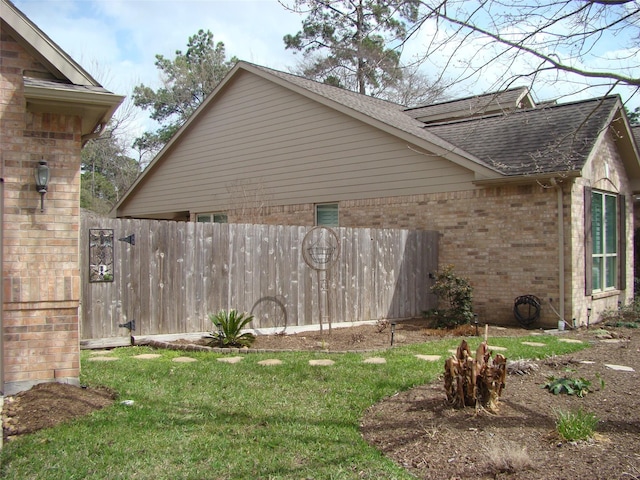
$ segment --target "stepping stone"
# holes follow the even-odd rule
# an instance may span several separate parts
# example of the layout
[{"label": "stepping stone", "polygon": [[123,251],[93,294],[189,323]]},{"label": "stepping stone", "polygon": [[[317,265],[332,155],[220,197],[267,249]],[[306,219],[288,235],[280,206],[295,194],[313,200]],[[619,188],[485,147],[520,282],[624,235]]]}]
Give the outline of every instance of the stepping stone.
[{"label": "stepping stone", "polygon": [[535,347],[545,347],[546,345],[545,343],[524,341],[520,343],[523,345],[525,345]]},{"label": "stepping stone", "polygon": [[384,364],[386,363],[386,359],[381,357],[372,357],[364,360],[363,363],[370,364]]},{"label": "stepping stone", "polygon": [[322,359],[318,360],[311,360],[309,361],[309,365],[316,366],[329,366],[334,365],[335,362],[331,360],[327,359]]},{"label": "stepping stone", "polygon": [[631,372],[636,372],[633,368],[626,366],[610,364],[605,364],[605,367],[609,368],[616,371]]},{"label": "stepping stone", "polygon": [[116,361],[119,359],[116,357],[96,356],[88,359],[88,361],[100,361],[105,362],[112,361]]},{"label": "stepping stone", "polygon": [[266,359],[268,360],[263,360],[258,362],[259,365],[268,366],[277,365],[281,365],[283,362],[281,360],[277,359]]},{"label": "stepping stone", "polygon": [[597,362],[592,361],[588,361],[584,360],[586,361],[581,361],[579,362],[580,364],[591,365],[595,364]]},{"label": "stepping stone", "polygon": [[[441,359],[441,355],[427,355],[417,354],[414,356],[419,359],[431,362],[439,361]],[[455,352],[456,351],[452,352],[455,353]]]},{"label": "stepping stone", "polygon": [[134,358],[146,360],[144,359],[155,359],[161,357],[161,355],[159,354],[142,354],[132,357]]},{"label": "stepping stone", "polygon": [[558,339],[559,342],[570,343],[579,344],[583,343],[581,340],[568,338],[562,338]]},{"label": "stepping stone", "polygon": [[218,358],[217,361],[225,363],[233,364],[238,363],[243,359],[243,357],[237,356],[235,357],[226,357]]},{"label": "stepping stone", "polygon": [[172,359],[173,362],[180,363],[186,363],[197,362],[197,359],[190,357],[176,357]]},{"label": "stepping stone", "polygon": [[487,346],[488,350],[502,351],[506,351],[507,349],[506,347],[496,346]]}]

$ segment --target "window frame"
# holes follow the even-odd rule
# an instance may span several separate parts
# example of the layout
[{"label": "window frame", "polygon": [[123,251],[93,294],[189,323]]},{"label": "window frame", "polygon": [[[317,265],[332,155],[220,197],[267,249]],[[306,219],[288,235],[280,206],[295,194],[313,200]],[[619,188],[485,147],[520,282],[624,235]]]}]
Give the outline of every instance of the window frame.
[{"label": "window frame", "polygon": [[[585,295],[591,295],[626,290],[627,286],[626,273],[626,239],[626,199],[624,195],[614,192],[584,187],[585,224],[584,241],[585,251]],[[608,209],[615,211],[607,217],[607,200],[609,204]],[[594,213],[598,213],[599,217],[594,219]],[[598,201],[600,209],[595,211]],[[611,227],[615,228],[615,232],[611,232]],[[599,277],[595,276],[599,271]]]},{"label": "window frame", "polygon": [[[315,226],[323,226],[331,228],[335,228],[339,227],[339,202],[329,202],[323,203],[315,204]],[[332,216],[335,212],[335,224],[332,222],[320,222],[320,210],[326,209],[326,212]]]},{"label": "window frame", "polygon": [[[196,214],[195,219],[196,223],[228,223],[228,217],[226,212],[210,212],[206,213],[202,213]],[[202,217],[209,217],[209,219],[205,219]]]}]

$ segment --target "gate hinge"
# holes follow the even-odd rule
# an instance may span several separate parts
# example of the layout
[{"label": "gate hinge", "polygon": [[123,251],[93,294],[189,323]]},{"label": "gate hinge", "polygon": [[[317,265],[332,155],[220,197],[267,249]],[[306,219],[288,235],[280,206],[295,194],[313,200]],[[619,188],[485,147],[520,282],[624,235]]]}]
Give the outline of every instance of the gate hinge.
[{"label": "gate hinge", "polygon": [[135,331],[136,327],[135,323],[135,319],[133,320],[132,320],[123,324],[119,324],[117,325],[121,328],[126,328],[130,330],[131,331]]},{"label": "gate hinge", "polygon": [[117,239],[120,241],[122,241],[128,243],[132,245],[135,245],[135,234],[131,234],[125,237]]}]

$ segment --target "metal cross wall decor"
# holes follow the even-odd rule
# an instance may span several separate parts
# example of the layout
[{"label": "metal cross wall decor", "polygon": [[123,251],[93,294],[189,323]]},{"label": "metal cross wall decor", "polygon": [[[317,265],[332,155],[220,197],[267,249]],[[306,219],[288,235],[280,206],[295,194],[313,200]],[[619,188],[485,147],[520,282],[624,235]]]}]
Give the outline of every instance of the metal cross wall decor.
[{"label": "metal cross wall decor", "polygon": [[112,229],[89,229],[89,282],[112,282],[114,277],[114,258],[113,254],[114,240],[114,234]]}]

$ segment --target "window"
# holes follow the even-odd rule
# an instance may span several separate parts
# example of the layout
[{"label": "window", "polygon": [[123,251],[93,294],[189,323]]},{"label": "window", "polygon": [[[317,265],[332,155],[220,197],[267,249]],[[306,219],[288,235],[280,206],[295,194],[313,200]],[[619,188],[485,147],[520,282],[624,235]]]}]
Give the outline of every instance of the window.
[{"label": "window", "polygon": [[208,213],[206,214],[196,214],[196,222],[209,223],[228,223],[227,213]]},{"label": "window", "polygon": [[339,225],[338,206],[337,202],[332,204],[320,204],[316,205],[316,226],[336,227],[340,226]]},{"label": "window", "polygon": [[618,221],[618,196],[604,192],[592,191],[591,196],[591,236],[592,246],[591,250],[592,260],[592,291],[602,291],[616,288],[618,276],[618,258],[619,240]]}]

